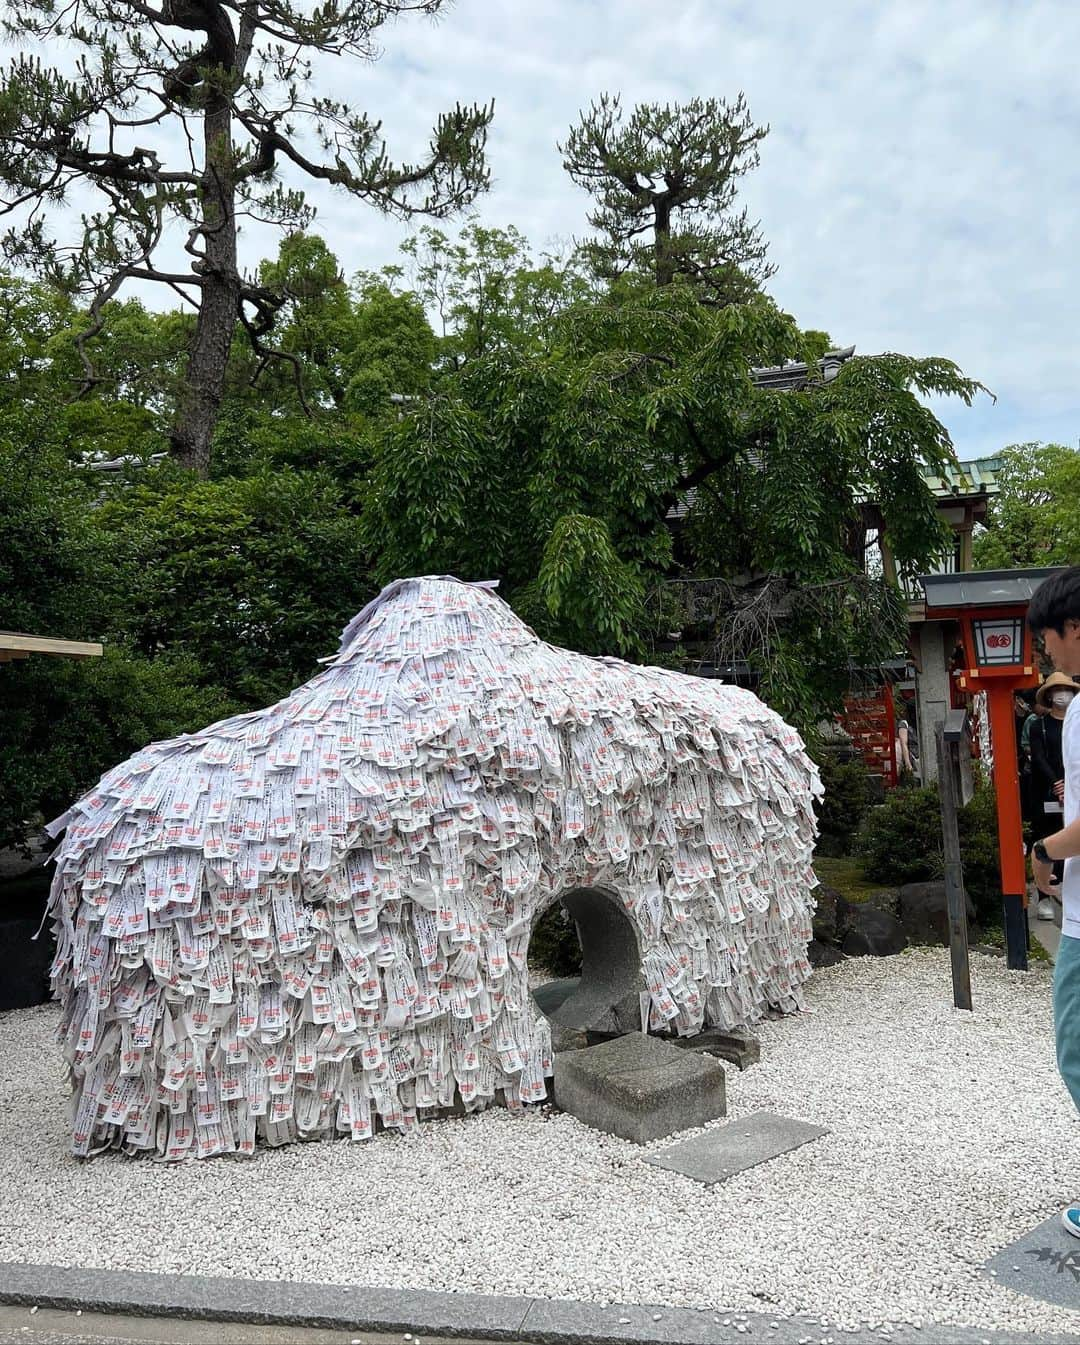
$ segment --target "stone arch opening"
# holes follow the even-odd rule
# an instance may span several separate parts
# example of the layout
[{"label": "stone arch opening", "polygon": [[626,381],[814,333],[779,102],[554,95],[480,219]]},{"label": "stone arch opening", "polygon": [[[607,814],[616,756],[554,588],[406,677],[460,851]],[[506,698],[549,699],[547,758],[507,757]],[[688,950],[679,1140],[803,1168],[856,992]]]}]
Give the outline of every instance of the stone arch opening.
[{"label": "stone arch opening", "polygon": [[578,887],[570,890],[558,898],[574,924],[581,951],[581,973],[579,978],[565,978],[533,991],[537,1006],[559,1029],[607,1037],[641,1029],[640,993],[645,989],[637,930],[613,891],[599,887]]}]

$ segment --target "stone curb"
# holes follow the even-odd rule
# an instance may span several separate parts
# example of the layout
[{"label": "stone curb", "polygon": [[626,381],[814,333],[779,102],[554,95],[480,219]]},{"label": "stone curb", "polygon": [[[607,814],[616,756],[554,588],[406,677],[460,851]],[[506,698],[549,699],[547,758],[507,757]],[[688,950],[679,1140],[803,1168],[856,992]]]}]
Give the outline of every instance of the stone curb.
[{"label": "stone curb", "polygon": [[[846,1332],[811,1318],[788,1318],[759,1313],[620,1305],[604,1308],[588,1302],[254,1280],[0,1262],[0,1303],[119,1314],[326,1328],[371,1333],[413,1332],[419,1335],[530,1342],[540,1345],[732,1345],[754,1341],[779,1345],[818,1344],[833,1335],[836,1344],[890,1341],[897,1345],[1031,1345],[1031,1333],[942,1326],[898,1327],[885,1336],[879,1328]],[[1040,1336],[1043,1345],[1080,1345],[1080,1335]]]}]

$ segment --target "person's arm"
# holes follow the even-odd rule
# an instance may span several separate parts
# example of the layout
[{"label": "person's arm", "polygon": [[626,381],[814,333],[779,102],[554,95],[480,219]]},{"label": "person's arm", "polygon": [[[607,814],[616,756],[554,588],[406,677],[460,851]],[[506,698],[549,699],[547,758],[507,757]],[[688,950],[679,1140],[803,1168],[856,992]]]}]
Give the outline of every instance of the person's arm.
[{"label": "person's arm", "polygon": [[[1042,843],[1049,858],[1053,862],[1062,861],[1080,856],[1080,817],[1064,828],[1045,838]],[[1040,891],[1047,892],[1053,881],[1053,864],[1040,861],[1033,853],[1032,860],[1033,875]]]}]

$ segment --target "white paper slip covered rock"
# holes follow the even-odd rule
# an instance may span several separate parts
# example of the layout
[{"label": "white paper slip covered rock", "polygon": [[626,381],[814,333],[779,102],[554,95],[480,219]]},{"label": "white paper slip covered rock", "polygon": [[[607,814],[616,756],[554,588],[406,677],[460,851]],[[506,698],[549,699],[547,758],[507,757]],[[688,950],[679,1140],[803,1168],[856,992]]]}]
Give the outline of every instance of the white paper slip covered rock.
[{"label": "white paper slip covered rock", "polygon": [[378,1126],[410,1130],[420,1117],[462,1102],[469,1111],[501,1098],[512,1109],[543,1099],[552,1068],[549,1025],[528,993],[529,934],[544,909],[573,888],[603,888],[621,903],[639,944],[648,1028],[681,1033],[749,1026],[771,1006],[799,1008],[811,930],[816,773],[797,734],[750,692],[681,674],[579,655],[543,644],[487,586],[440,577],[396,581],[352,621],[326,670],[275,705],[145,749],[110,773],[64,816],[50,907],[58,938],[53,980],[63,1004],[62,1039],[74,1082],[74,1153],[118,1146],[176,1158],[241,1152],[302,1137],[370,1136]]}]

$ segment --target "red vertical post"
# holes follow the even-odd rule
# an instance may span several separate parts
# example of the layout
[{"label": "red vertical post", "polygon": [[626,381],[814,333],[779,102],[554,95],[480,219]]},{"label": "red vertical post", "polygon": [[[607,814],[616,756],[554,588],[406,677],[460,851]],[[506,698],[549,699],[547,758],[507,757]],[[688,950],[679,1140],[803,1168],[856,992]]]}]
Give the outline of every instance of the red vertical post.
[{"label": "red vertical post", "polygon": [[1027,932],[1026,921],[1027,887],[1022,828],[1022,818],[1013,708],[1013,687],[1008,679],[987,686],[987,696],[993,756],[993,772],[997,806],[1000,866],[1005,922],[1007,960],[1010,969],[1027,969]]}]

